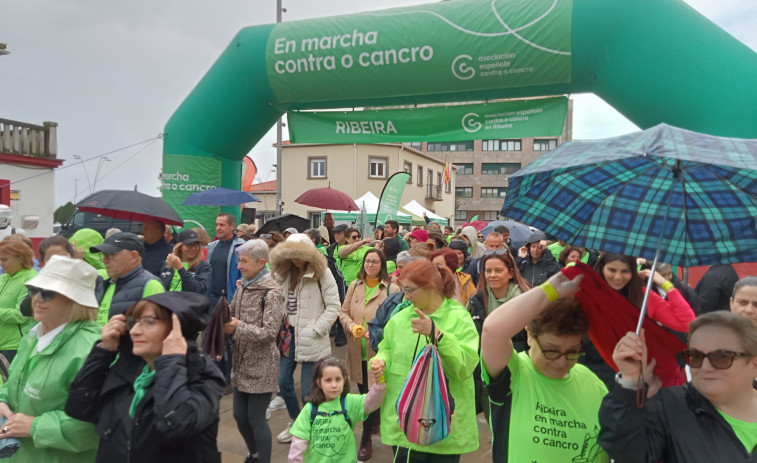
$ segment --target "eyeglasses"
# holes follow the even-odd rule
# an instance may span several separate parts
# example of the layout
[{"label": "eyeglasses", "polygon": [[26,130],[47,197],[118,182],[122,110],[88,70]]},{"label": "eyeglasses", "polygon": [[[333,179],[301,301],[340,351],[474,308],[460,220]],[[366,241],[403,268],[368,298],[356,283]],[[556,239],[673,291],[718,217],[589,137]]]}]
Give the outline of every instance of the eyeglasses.
[{"label": "eyeglasses", "polygon": [[363,262],[367,265],[380,265],[381,263],[381,261],[377,260],[366,260]]},{"label": "eyeglasses", "polygon": [[50,290],[46,290],[39,288],[29,286],[28,291],[29,294],[33,299],[38,293],[43,302],[49,302],[55,298],[58,293]]},{"label": "eyeglasses", "polygon": [[509,253],[508,249],[504,248],[503,249],[489,250],[488,250],[484,252],[484,256],[492,255],[503,256],[501,255],[506,255]]},{"label": "eyeglasses", "polygon": [[721,349],[715,350],[706,354],[696,349],[688,349],[681,351],[687,364],[692,368],[701,368],[705,357],[706,357],[713,368],[718,369],[729,369],[732,365],[736,357],[744,357],[749,358],[754,356],[750,354],[742,352],[737,352]]},{"label": "eyeglasses", "polygon": [[149,330],[153,328],[157,325],[158,319],[153,316],[145,316],[140,318],[134,317],[127,317],[127,326],[129,330],[133,329],[137,324],[141,325],[144,330]]},{"label": "eyeglasses", "polygon": [[556,360],[565,355],[566,360],[571,361],[576,360],[586,353],[582,350],[577,352],[562,352],[554,350],[544,350],[541,345],[537,338],[535,338],[536,343],[543,355],[547,360]]},{"label": "eyeglasses", "polygon": [[403,292],[407,295],[413,294],[413,293],[419,289],[419,287],[402,286],[401,288]]}]

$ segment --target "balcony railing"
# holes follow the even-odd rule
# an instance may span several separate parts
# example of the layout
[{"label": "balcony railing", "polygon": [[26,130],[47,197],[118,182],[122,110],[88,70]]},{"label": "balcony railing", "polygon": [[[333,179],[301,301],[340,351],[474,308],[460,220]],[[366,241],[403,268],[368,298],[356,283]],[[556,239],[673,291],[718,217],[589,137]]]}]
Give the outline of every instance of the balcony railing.
[{"label": "balcony railing", "polygon": [[42,126],[10,120],[0,118],[0,153],[15,154],[42,158],[55,159],[57,154],[57,123],[53,122],[44,122]]},{"label": "balcony railing", "polygon": [[437,200],[442,200],[442,196],[444,185],[434,185],[429,183],[426,187],[427,191],[426,192],[426,199]]}]

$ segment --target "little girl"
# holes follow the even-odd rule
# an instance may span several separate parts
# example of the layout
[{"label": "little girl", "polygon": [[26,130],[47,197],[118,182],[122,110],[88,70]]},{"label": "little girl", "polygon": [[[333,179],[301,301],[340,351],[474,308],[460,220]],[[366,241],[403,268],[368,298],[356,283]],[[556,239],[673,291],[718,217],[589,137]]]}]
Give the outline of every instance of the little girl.
[{"label": "little girl", "polygon": [[358,458],[353,430],[357,422],[365,420],[371,412],[379,408],[383,400],[386,390],[383,380],[383,370],[372,370],[376,383],[367,394],[351,394],[349,382],[343,363],[335,358],[326,358],[315,364],[310,402],[302,410],[291,428],[292,440],[288,459],[289,463],[342,462],[354,462]]}]

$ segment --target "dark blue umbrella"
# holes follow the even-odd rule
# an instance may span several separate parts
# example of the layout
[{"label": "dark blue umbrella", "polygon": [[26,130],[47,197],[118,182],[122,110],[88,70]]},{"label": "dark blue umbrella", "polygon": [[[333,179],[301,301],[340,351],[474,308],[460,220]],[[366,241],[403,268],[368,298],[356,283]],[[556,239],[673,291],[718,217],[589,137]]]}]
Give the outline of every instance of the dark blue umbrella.
[{"label": "dark blue umbrella", "polygon": [[[658,260],[685,267],[724,263],[757,261],[757,141],[710,136],[661,124],[643,131],[604,140],[568,142],[511,176],[502,215],[527,223],[576,246],[653,259],[653,272]],[[649,278],[647,294],[653,279]]]},{"label": "dark blue umbrella", "polygon": [[250,202],[260,202],[260,199],[248,192],[237,190],[233,190],[221,187],[216,188],[192,194],[181,204],[184,206],[234,206]]}]

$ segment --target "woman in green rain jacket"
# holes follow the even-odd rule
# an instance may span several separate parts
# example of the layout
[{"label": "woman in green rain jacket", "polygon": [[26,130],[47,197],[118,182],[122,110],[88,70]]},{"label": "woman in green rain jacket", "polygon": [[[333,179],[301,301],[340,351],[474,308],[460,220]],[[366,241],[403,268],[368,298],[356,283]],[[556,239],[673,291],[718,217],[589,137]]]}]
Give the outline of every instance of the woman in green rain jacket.
[{"label": "woman in green rain jacket", "polygon": [[[412,461],[415,454],[427,461],[459,461],[459,455],[477,450],[479,441],[475,407],[475,397],[473,373],[478,363],[479,336],[469,313],[460,303],[451,298],[455,289],[454,277],[448,269],[436,265],[427,260],[417,260],[406,265],[401,274],[401,279],[405,295],[414,305],[399,312],[390,319],[384,330],[384,338],[379,345],[379,349],[371,364],[371,368],[378,368],[381,362],[385,364],[387,391],[381,410],[381,438],[383,443],[397,448],[394,461],[401,462]],[[424,446],[410,443],[399,426],[395,403],[412,366],[416,341],[419,349],[428,341],[433,321],[438,348],[455,407],[449,436],[435,444]]]},{"label": "woman in green rain jacket", "polygon": [[29,317],[23,315],[20,309],[21,302],[25,299],[28,293],[24,284],[38,273],[32,269],[33,252],[23,241],[0,241],[0,265],[4,271],[0,278],[0,354],[4,355],[9,362],[13,359],[22,336],[29,328],[33,320]]},{"label": "woman in green rain jacket", "polygon": [[96,341],[100,338],[100,327],[95,320],[98,306],[94,293],[97,274],[93,267],[83,261],[62,256],[52,256],[37,276],[26,283],[32,296],[33,316],[38,322],[20,342],[17,355],[11,364],[8,382],[0,387],[0,414],[8,420],[0,429],[0,438],[13,437],[20,439],[21,445],[17,452],[6,461],[12,462],[83,463],[94,462],[99,441],[93,424],[71,418],[63,412],[70,385]]}]

